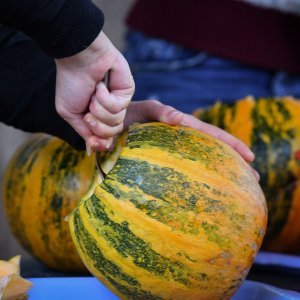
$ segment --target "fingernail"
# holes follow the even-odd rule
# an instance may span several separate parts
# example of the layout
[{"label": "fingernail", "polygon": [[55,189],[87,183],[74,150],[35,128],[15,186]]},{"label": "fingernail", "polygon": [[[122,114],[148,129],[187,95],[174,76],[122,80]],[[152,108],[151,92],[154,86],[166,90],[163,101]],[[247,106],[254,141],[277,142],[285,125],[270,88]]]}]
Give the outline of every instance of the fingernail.
[{"label": "fingernail", "polygon": [[181,123],[182,120],[183,119],[178,117],[182,115],[182,113],[176,110],[174,110],[169,113],[167,119],[168,117],[168,123],[173,125],[177,125]]},{"label": "fingernail", "polygon": [[92,149],[90,145],[86,144],[86,150],[87,156],[90,156],[92,152]]},{"label": "fingernail", "polygon": [[249,151],[249,158],[248,158],[251,163],[255,158],[255,154],[251,151]]},{"label": "fingernail", "polygon": [[99,82],[96,86],[97,89],[101,89],[105,87],[105,86],[104,82],[100,81],[102,82]]},{"label": "fingernail", "polygon": [[107,150],[111,149],[112,145],[113,145],[114,139],[112,138],[108,138],[106,141],[106,145],[105,146]]},{"label": "fingernail", "polygon": [[93,149],[98,149],[100,146],[101,145],[99,141],[94,141],[93,144]]},{"label": "fingernail", "polygon": [[255,170],[254,169],[254,174],[258,182],[259,180],[260,182],[260,174]]},{"label": "fingernail", "polygon": [[96,122],[93,118],[89,117],[90,118],[86,118],[85,121],[90,125],[88,126],[95,127],[96,126]]},{"label": "fingernail", "polygon": [[181,113],[179,111],[175,110],[174,110],[170,112],[169,115],[170,116],[173,118],[179,115]]}]

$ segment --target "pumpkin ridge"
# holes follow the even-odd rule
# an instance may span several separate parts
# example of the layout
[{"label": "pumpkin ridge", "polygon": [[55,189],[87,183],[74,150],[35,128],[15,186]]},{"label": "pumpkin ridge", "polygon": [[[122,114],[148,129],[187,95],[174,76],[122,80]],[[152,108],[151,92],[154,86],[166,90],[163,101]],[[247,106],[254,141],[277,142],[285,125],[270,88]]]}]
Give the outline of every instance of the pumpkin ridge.
[{"label": "pumpkin ridge", "polygon": [[[276,157],[278,158],[270,166],[270,161],[269,157],[273,156],[268,154],[271,149],[269,151],[269,143],[265,141],[265,134],[268,134],[268,136],[274,145],[276,145],[276,140],[280,143],[276,146],[278,154],[279,153],[286,150],[287,146],[289,148],[288,153],[291,153],[290,144],[290,140],[279,138],[278,133],[282,136],[282,131],[277,129],[281,126],[274,127],[274,124],[278,118],[274,112],[274,108],[279,101],[276,101],[271,103],[267,100],[261,99],[257,103],[252,112],[252,118],[256,120],[251,141],[253,152],[259,152],[260,154],[253,163],[254,168],[262,170],[261,175],[261,186],[269,186],[268,181],[276,174],[272,171],[273,165],[276,170],[280,164],[284,168],[287,164],[289,160],[289,154],[287,157],[286,152]],[[271,198],[274,200],[268,205],[269,213],[269,228],[264,239],[268,241],[269,237],[278,235],[282,227],[287,221],[290,207],[289,202],[285,201],[287,194],[286,194],[281,198],[277,191],[273,192],[272,184],[271,187],[264,190],[267,198]],[[283,179],[281,174],[277,173],[273,180],[283,185],[287,181],[284,177],[289,176],[293,177],[292,173],[282,173]],[[289,205],[283,210],[279,209],[280,205],[277,203],[283,201],[284,205]],[[267,111],[266,106],[274,113],[270,114],[265,112],[263,117],[261,111]],[[286,111],[282,120],[288,117],[288,113]],[[294,179],[288,179],[289,182]]]},{"label": "pumpkin ridge", "polygon": [[[156,287],[159,282],[161,283],[162,278],[158,277],[156,280],[152,273],[148,274],[148,271],[143,277],[143,273],[139,274],[140,273],[136,270],[132,269],[132,267],[129,267],[128,270],[132,270],[133,274],[141,281],[144,277],[145,282],[142,286],[150,284],[152,288]],[[81,204],[80,215],[81,213],[84,220],[82,224],[84,225],[85,222],[89,222],[89,218],[84,218],[85,213],[84,212],[83,206],[86,206],[89,201],[89,200],[83,204]],[[93,231],[96,231],[96,228],[99,228],[97,224],[93,224],[91,223],[88,227],[86,223],[86,228],[88,228]],[[206,276],[201,274],[198,275],[200,285],[203,280],[206,280]],[[170,283],[172,288],[176,290],[176,286],[173,286],[171,281]],[[124,262],[123,260],[121,264],[120,264],[116,261],[114,262],[118,265],[122,265]],[[181,292],[184,296],[184,291],[181,287]],[[100,240],[96,242],[101,244],[103,247],[103,243],[100,242]],[[93,195],[92,198],[94,198],[94,201],[98,201]],[[192,297],[188,299],[198,299],[197,297],[195,298]],[[220,276],[224,279],[222,274],[220,272]],[[94,235],[90,232],[88,233],[92,236]],[[136,295],[140,294],[136,290]],[[148,290],[151,290],[151,288],[148,287]],[[94,237],[95,241],[98,239]],[[166,282],[164,285],[166,289]],[[134,299],[139,299],[138,297]],[[160,299],[164,299],[166,298],[162,298]],[[127,256],[126,259],[128,259]],[[97,275],[97,270],[96,273]],[[197,287],[196,285],[195,288]]]},{"label": "pumpkin ridge", "polygon": [[52,268],[64,271],[86,272],[73,244],[69,230],[68,223],[64,221],[64,217],[74,209],[80,197],[86,190],[90,183],[90,177],[94,171],[94,160],[83,152],[77,151],[61,140],[45,134],[36,134],[21,144],[11,159],[6,169],[3,190],[3,198],[5,210],[13,234],[24,248],[37,259]]},{"label": "pumpkin ridge", "polygon": [[[180,249],[179,245],[173,244],[173,240],[176,238],[179,244],[183,244],[186,252],[188,248],[190,253],[184,252],[181,254],[186,255],[191,258],[191,261],[196,262],[193,258],[200,254],[202,258],[206,257],[208,263],[212,258],[214,252],[217,257],[220,253],[220,251],[226,252],[224,248],[219,249],[211,247],[211,253],[205,253],[205,249],[201,250],[203,245],[208,243],[204,241],[200,242],[201,235],[198,236],[197,242],[199,245],[195,244],[195,240],[192,245],[191,239],[187,237],[185,238],[179,233],[177,233],[167,228],[165,229],[164,225],[158,223],[150,219],[143,219],[143,216],[138,213],[134,214],[131,214],[132,209],[124,211],[121,216],[122,209],[129,207],[118,201],[113,201],[110,195],[98,188],[96,194],[101,195],[101,201],[110,207],[107,209],[113,211],[115,208],[114,218],[117,218],[118,222],[122,223],[124,220],[122,216],[124,213],[125,222],[129,222],[132,229],[137,233],[141,231],[138,235],[144,236],[143,229],[152,228],[151,232],[147,231],[147,240],[148,242],[151,234],[155,236],[155,232],[159,231],[165,237],[164,241],[168,246],[168,251],[172,251],[172,249]],[[245,247],[245,251],[249,252],[249,260],[253,260],[254,255],[261,244],[256,240],[257,245],[247,244],[241,245],[241,249]],[[242,255],[243,252],[239,250],[235,250],[235,246],[238,241],[233,241],[232,246],[228,251],[237,252]],[[152,242],[153,247],[155,248],[159,245],[155,238]],[[250,232],[246,231],[242,235],[249,235],[253,229],[249,228]],[[199,272],[203,273],[207,272],[203,269],[199,270]],[[266,224],[262,224],[256,228],[260,231],[261,226]],[[258,239],[262,237],[259,235]]]},{"label": "pumpkin ridge", "polygon": [[[140,285],[138,281],[134,278],[122,272],[119,266],[116,265],[105,257],[103,251],[99,251],[95,240],[92,236],[84,227],[80,215],[81,213],[79,209],[76,209],[70,217],[73,222],[76,229],[76,247],[79,247],[82,251],[88,255],[93,263],[88,267],[96,270],[97,277],[104,281],[110,288],[118,292],[119,296],[125,292],[129,295],[136,295],[137,298],[140,295],[145,296],[145,299],[154,300],[163,299],[139,289]],[[122,284],[118,279],[121,279]],[[132,285],[128,285],[129,282]],[[128,299],[134,299],[133,297]],[[140,298],[141,300],[144,298]]]},{"label": "pumpkin ridge", "polygon": [[[126,268],[128,272],[121,270],[124,266],[125,260],[120,264],[116,259],[115,255],[111,254],[112,253],[106,251],[106,257],[104,260],[104,252],[101,252],[101,259],[92,259],[93,263],[98,262],[95,267],[96,269],[96,274],[101,278],[100,270],[103,270],[102,262],[105,261],[110,262],[108,263],[118,267],[117,271],[109,271],[109,275],[102,271],[104,275],[108,276],[108,282],[110,283],[115,282],[118,285],[113,287],[109,284],[114,290],[118,289],[118,286],[127,287],[130,295],[135,295],[135,298],[131,299],[145,299],[142,297],[140,298],[139,295],[146,295],[151,299],[166,299],[156,295],[151,295],[145,292],[142,287],[149,285],[153,288],[160,284],[162,279],[160,276],[156,279],[150,271],[144,270],[134,269],[132,265]],[[87,225],[88,218],[84,218],[86,210],[86,206],[90,199],[88,199],[85,203],[81,205],[79,210],[71,217],[76,219],[76,213],[81,220],[82,225],[81,226],[85,232],[82,235],[83,244],[80,246],[82,249],[87,248],[83,251],[93,253],[95,252],[90,249],[97,247],[96,244],[101,243],[102,247],[105,240],[98,240],[94,237],[93,233],[97,235],[96,230],[94,224]],[[130,272],[137,278],[139,278],[139,282],[144,281],[143,286],[139,283],[134,284],[135,287],[132,291],[132,287],[123,284],[127,282],[121,283],[128,278],[133,278],[127,273]],[[94,240],[95,246],[91,246],[91,244],[84,241],[88,235]],[[166,280],[165,284],[169,284],[170,284],[170,288],[177,288],[171,282],[169,283]],[[121,278],[116,277],[110,275],[116,273],[121,274]],[[110,256],[114,258],[114,261],[113,261],[107,257]],[[77,235],[77,240],[80,241],[80,239]],[[81,219],[78,214],[82,215]],[[88,227],[90,231],[86,231]],[[93,198],[94,196],[90,197]]]},{"label": "pumpkin ridge", "polygon": [[[223,104],[220,102],[205,110],[204,109],[194,113],[202,120],[220,127],[242,140],[249,146],[250,146],[256,157],[252,165],[260,174],[260,184],[266,196],[269,212],[269,217],[268,226],[263,246],[266,250],[293,253],[299,253],[300,247],[300,231],[296,230],[298,222],[294,216],[296,209],[298,215],[300,207],[297,203],[300,194],[297,182],[300,175],[300,165],[296,155],[300,148],[300,117],[299,119],[300,107],[299,100],[291,97],[261,98],[249,100],[249,98],[239,100],[230,106]],[[235,116],[233,118],[233,110],[236,109]],[[221,114],[221,109],[226,112]],[[248,126],[251,122],[252,126]]]},{"label": "pumpkin ridge", "polygon": [[[221,174],[222,170],[219,168],[217,174],[215,174],[215,170],[210,170],[205,168],[205,166],[197,164],[197,169],[195,166],[194,162],[186,160],[173,158],[173,160],[169,162],[164,159],[158,159],[155,155],[151,155],[147,154],[147,162],[149,166],[153,165],[153,169],[155,166],[171,170],[174,168],[174,165],[178,166],[182,166],[181,171],[181,175],[199,182],[200,178],[203,182],[208,181],[217,186],[220,181],[224,182],[223,189],[222,191],[218,190],[214,187],[210,185],[210,188],[220,195],[223,193],[228,193],[228,191],[234,191],[234,193],[238,194],[241,198],[248,197],[247,195],[255,190],[256,190],[258,184],[250,183],[249,181],[251,177],[254,178],[254,175],[248,166],[247,173],[244,168],[243,175],[240,171],[242,164],[237,166],[233,167],[234,171],[223,175]],[[134,162],[134,164],[142,163],[144,161],[142,149],[133,150],[129,156],[125,148],[120,158],[119,157],[119,161],[125,160]],[[221,168],[226,170],[226,164]],[[240,188],[241,185],[245,185],[243,189]],[[118,163],[114,166],[118,167]],[[163,155],[159,155],[160,158]],[[258,200],[259,203],[262,200]]]},{"label": "pumpkin ridge", "polygon": [[[203,227],[207,232],[210,218],[208,214],[212,213],[212,218],[215,218],[218,211],[223,214],[226,210],[229,217],[225,222],[232,222],[232,226],[236,228],[241,226],[245,222],[246,216],[239,215],[239,213],[232,204],[228,203],[227,199],[233,200],[236,195],[232,194],[231,195],[225,194],[223,201],[215,199],[222,197],[221,193],[217,193],[214,198],[210,198],[207,192],[211,188],[208,186],[203,190],[199,182],[198,185],[188,181],[183,181],[175,176],[176,172],[172,171],[172,177],[182,190],[174,188],[168,174],[163,168],[151,170],[138,167],[141,163],[136,160],[132,161],[128,166],[128,170],[122,163],[125,158],[121,158],[115,167],[114,172],[111,172],[101,186],[105,190],[114,195],[118,199],[126,200],[132,202],[135,206],[149,215],[149,216],[169,225],[175,230],[181,230],[190,234],[198,234],[202,224]],[[142,182],[152,182],[158,181],[154,194]],[[247,212],[248,217],[257,215],[257,209]],[[205,213],[207,222],[203,223],[200,216]],[[186,211],[191,213],[184,218],[179,216]],[[168,199],[172,202],[158,202],[157,199]],[[195,195],[189,192],[189,188],[195,191]],[[125,173],[127,179],[123,183],[122,178],[125,178]],[[210,229],[217,228],[215,223]],[[160,172],[167,177],[160,177]],[[155,178],[151,178],[151,174],[155,174]],[[158,191],[161,183],[162,191]],[[222,242],[220,238],[214,242]],[[140,176],[141,180],[134,180]],[[249,204],[245,203],[245,210]],[[217,232],[214,233],[215,237],[217,237]],[[197,218],[195,214],[200,214]],[[138,174],[144,174],[142,177]],[[188,202],[191,201],[191,206]],[[222,228],[221,222],[219,225]],[[119,168],[122,172],[120,174]]]},{"label": "pumpkin ridge", "polygon": [[[115,249],[117,252],[120,260],[119,265],[121,265],[127,262],[129,266],[127,268],[130,272],[132,268],[136,268],[135,274],[140,269],[149,272],[148,276],[154,275],[159,276],[163,275],[166,281],[177,281],[184,285],[192,286],[192,282],[200,278],[199,274],[193,274],[188,267],[178,260],[174,261],[172,257],[168,258],[153,250],[152,245],[137,236],[131,229],[131,224],[129,223],[129,218],[121,222],[115,222],[111,219],[109,219],[107,214],[105,214],[105,208],[96,197],[92,197],[89,202],[89,204],[85,203],[84,208],[88,211],[88,205],[91,209],[89,213],[93,217],[86,221],[90,223],[85,225],[92,230],[97,237],[103,241],[103,239],[110,245],[110,249]],[[185,274],[184,278],[189,278],[184,280],[179,274]],[[141,273],[137,278],[142,278],[143,271]],[[101,213],[101,215],[92,215],[97,214]],[[101,223],[97,221],[101,219]]]},{"label": "pumpkin ridge", "polygon": [[[155,216],[151,216],[151,215],[146,218],[142,215],[140,213],[139,209],[132,205],[129,212],[127,209],[126,218],[126,222],[129,222],[129,215],[131,215],[131,220],[140,220],[136,222],[146,228],[153,227],[157,226],[157,230],[161,232],[166,232],[165,237],[174,234],[180,239],[178,242],[183,238],[181,233],[185,233],[186,237],[185,245],[189,244],[189,246],[192,250],[193,246],[198,252],[202,250],[198,250],[206,240],[201,241],[200,237],[206,239],[205,235],[198,235],[198,239],[193,241],[193,243],[189,242],[192,236],[190,238],[185,232],[177,231],[177,228],[175,226],[174,228],[156,219]],[[119,211],[114,214],[114,219],[121,221],[120,217],[124,214],[119,213],[122,208],[125,210],[125,204],[123,199],[120,204],[120,201],[114,197],[110,192],[106,192],[101,186],[95,191],[95,195],[113,211],[114,207],[118,207]],[[201,224],[201,219],[200,217],[198,226],[202,225]],[[206,226],[210,225],[206,221]],[[130,222],[131,226],[134,222]],[[218,247],[215,248],[218,249]]]},{"label": "pumpkin ridge", "polygon": [[[228,145],[216,142],[214,138],[189,128],[158,123],[150,123],[130,127],[126,146],[121,149],[120,155],[103,182],[96,187],[93,195],[81,202],[69,219],[70,227],[75,244],[89,270],[123,299],[145,299],[149,296],[164,299],[217,300],[230,298],[245,278],[261,244],[266,224],[266,209],[263,194],[253,175],[249,166]],[[220,179],[219,169],[233,181],[232,187],[214,178],[213,173]],[[102,264],[107,261],[117,266],[122,274],[109,269],[103,270]],[[203,177],[194,175],[188,168],[195,168],[195,172],[211,174]],[[122,277],[137,279],[138,287]],[[203,161],[205,152],[209,152],[209,160]],[[193,226],[198,232],[194,231],[188,232]],[[104,253],[106,261],[99,258]],[[227,205],[224,210],[223,201]],[[211,169],[206,171],[203,166]]]}]

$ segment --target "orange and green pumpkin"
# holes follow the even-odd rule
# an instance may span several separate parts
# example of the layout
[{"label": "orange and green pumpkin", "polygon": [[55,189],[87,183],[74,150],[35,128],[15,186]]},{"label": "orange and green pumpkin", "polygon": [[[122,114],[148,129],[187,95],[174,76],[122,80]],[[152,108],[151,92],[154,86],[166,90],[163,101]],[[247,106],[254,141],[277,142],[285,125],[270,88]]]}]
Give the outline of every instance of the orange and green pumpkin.
[{"label": "orange and green pumpkin", "polygon": [[73,211],[82,197],[88,190],[92,182],[95,170],[94,157],[89,157],[83,152],[77,151],[61,140],[44,134],[36,134],[19,147],[11,159],[5,173],[3,188],[3,198],[6,215],[13,234],[26,250],[49,267],[65,271],[80,271],[85,269],[78,255],[71,239],[68,224],[64,218]]},{"label": "orange and green pumpkin", "polygon": [[175,299],[228,299],[234,294],[245,278],[261,245],[266,227],[267,213],[264,195],[249,165],[234,151],[226,144],[203,133],[189,128],[170,126],[160,123],[148,123],[134,126],[129,129],[127,141],[104,181],[96,187],[94,193],[83,200],[69,217],[69,222],[72,238],[83,261],[90,271],[122,299],[146,300]]},{"label": "orange and green pumpkin", "polygon": [[203,121],[211,123],[227,131],[243,141],[250,147],[255,154],[256,158],[252,165],[259,173],[261,178],[260,183],[266,196],[269,214],[268,227],[263,247],[268,250],[300,253],[300,148],[300,102],[291,97],[254,99],[252,96],[238,101],[233,104],[223,104],[219,102],[207,109],[200,109],[193,114]]}]

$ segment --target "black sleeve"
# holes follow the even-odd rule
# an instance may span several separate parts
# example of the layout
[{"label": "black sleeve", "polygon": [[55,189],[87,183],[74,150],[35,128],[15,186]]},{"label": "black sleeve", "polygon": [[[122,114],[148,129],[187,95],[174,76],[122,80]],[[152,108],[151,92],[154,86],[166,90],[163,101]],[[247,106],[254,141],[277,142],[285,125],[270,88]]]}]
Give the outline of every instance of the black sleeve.
[{"label": "black sleeve", "polygon": [[20,32],[5,26],[0,26],[0,121],[6,124],[28,132],[44,132],[58,137],[64,140],[79,150],[85,149],[85,145],[84,141],[74,130],[71,126],[58,115],[55,109],[55,84],[56,70],[54,60],[43,53],[37,45],[29,38]]},{"label": "black sleeve", "polygon": [[16,28],[32,38],[42,49],[48,56],[55,58],[60,58],[73,55],[83,50],[92,43],[103,27],[104,19],[102,12],[89,0],[0,0],[0,23]]}]

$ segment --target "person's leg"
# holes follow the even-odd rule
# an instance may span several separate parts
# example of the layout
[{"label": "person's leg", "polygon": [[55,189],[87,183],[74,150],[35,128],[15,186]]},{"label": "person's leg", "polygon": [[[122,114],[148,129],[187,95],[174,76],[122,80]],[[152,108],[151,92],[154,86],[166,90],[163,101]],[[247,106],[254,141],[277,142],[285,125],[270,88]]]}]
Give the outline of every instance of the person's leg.
[{"label": "person's leg", "polygon": [[299,75],[295,75],[284,72],[278,72],[274,75],[272,83],[272,94],[275,96],[288,96],[286,95],[297,97],[295,98],[300,98],[300,77]]},{"label": "person's leg", "polygon": [[235,101],[240,98],[250,95],[257,97],[265,97],[270,96],[273,73],[241,64],[230,60],[208,54],[204,52],[196,52],[188,50],[163,40],[151,38],[136,32],[129,32],[127,39],[127,46],[125,55],[131,66],[134,76],[136,87],[135,100],[154,98],[173,106],[185,112],[189,113],[200,107],[204,107],[212,105],[217,100],[221,100],[226,103]]}]

